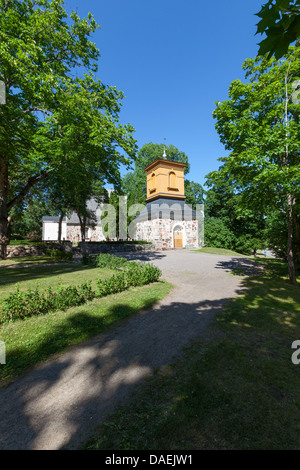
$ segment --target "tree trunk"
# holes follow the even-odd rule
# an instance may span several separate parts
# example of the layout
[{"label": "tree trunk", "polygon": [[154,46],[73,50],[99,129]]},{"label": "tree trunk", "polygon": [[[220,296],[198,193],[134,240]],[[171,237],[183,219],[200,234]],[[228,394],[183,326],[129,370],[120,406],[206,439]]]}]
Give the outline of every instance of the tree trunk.
[{"label": "tree trunk", "polygon": [[[288,269],[290,281],[295,284],[297,283],[295,270],[293,250],[292,244],[293,240],[293,199],[292,194],[287,194],[287,209],[288,229],[287,252]],[[285,124],[286,132],[285,136],[286,140],[286,145],[284,163],[284,167],[289,167],[289,157],[288,134],[289,121],[288,116],[288,104],[289,100],[288,87],[288,76],[289,74],[290,62],[288,68],[285,78]]]},{"label": "tree trunk", "polygon": [[290,281],[295,284],[297,283],[294,263],[293,248],[292,249],[293,235],[293,215],[292,196],[289,194],[287,198],[288,206],[287,210],[288,224],[288,232],[287,249],[287,253],[288,269]]},{"label": "tree trunk", "polygon": [[8,166],[5,157],[0,155],[0,259],[6,259],[7,251],[7,246],[9,242],[8,231],[8,209],[7,205],[8,185]]},{"label": "tree trunk", "polygon": [[81,250],[83,254],[86,252],[85,239],[85,234],[86,222],[86,218],[87,217],[83,216],[82,217],[77,213],[80,222],[81,234]]},{"label": "tree trunk", "polygon": [[58,230],[58,242],[61,243],[62,229],[62,223],[64,215],[62,212],[59,217]]},{"label": "tree trunk", "polygon": [[295,229],[296,245],[296,251],[297,255],[296,256],[296,262],[300,264],[300,235],[299,220],[298,215],[294,212]]}]

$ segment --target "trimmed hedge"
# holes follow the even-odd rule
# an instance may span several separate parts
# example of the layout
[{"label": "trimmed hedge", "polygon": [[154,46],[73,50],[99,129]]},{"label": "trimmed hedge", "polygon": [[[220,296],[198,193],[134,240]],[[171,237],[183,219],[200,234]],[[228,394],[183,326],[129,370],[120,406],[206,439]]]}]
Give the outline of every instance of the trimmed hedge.
[{"label": "trimmed hedge", "polygon": [[132,286],[140,286],[148,284],[154,282],[158,281],[161,275],[161,271],[157,267],[150,264],[144,264],[144,265],[133,262],[130,262],[122,271],[106,280],[98,280],[97,282],[98,294],[100,297],[123,291]]},{"label": "trimmed hedge", "polygon": [[117,256],[107,253],[101,253],[95,257],[94,262],[95,266],[102,268],[117,269],[125,266],[129,264],[130,263],[126,258]]},{"label": "trimmed hedge", "polygon": [[12,321],[24,318],[56,311],[59,310],[64,310],[71,307],[83,304],[95,297],[95,293],[92,288],[91,283],[85,282],[78,286],[74,286],[60,287],[56,292],[50,288],[44,292],[40,292],[37,287],[35,290],[29,289],[26,291],[20,291],[18,288],[6,298],[2,302],[0,309],[0,323],[11,320]]},{"label": "trimmed hedge", "polygon": [[0,307],[0,323],[22,319],[36,315],[44,314],[60,310],[65,310],[71,307],[80,305],[97,297],[101,297],[120,292],[125,290],[132,286],[140,286],[158,281],[161,275],[159,268],[148,263],[143,264],[135,262],[129,262],[125,258],[121,258],[111,255],[100,255],[100,264],[103,268],[106,261],[108,263],[104,266],[115,269],[119,269],[118,273],[105,280],[101,279],[97,279],[97,291],[92,290],[91,282],[85,282],[77,286],[73,286],[61,287],[56,291],[50,288],[44,292],[40,292],[37,287],[35,290],[20,291],[18,288],[1,302]]},{"label": "trimmed hedge", "polygon": [[51,248],[47,249],[46,250],[45,254],[50,257],[57,261],[72,261],[73,259],[73,254],[71,251],[69,252],[64,251],[56,249],[49,249]]}]

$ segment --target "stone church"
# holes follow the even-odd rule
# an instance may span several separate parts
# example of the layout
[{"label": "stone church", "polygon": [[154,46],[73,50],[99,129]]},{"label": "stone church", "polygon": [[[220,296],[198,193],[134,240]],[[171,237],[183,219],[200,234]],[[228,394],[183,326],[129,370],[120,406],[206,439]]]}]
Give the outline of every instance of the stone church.
[{"label": "stone church", "polygon": [[[202,220],[202,214],[193,210],[190,205],[185,203],[184,184],[184,170],[187,165],[185,163],[168,160],[164,150],[163,157],[157,159],[145,168],[147,180],[147,194],[145,207],[136,218],[134,224],[136,229],[133,239],[152,242],[156,249],[187,248],[198,248],[203,240],[201,232]],[[88,209],[94,212],[96,223],[92,226],[87,226],[85,236],[87,241],[105,241],[101,223],[101,217],[104,203],[98,203],[93,199],[86,202]],[[62,239],[68,240],[74,243],[81,241],[81,236],[79,220],[76,213],[72,213],[69,217],[64,217],[62,225]],[[43,240],[57,240],[58,234],[58,217],[47,217],[43,218]]]},{"label": "stone church", "polygon": [[154,244],[156,249],[185,248],[199,248],[199,243],[199,214],[192,210],[191,206],[185,203],[186,197],[184,193],[184,169],[187,165],[184,163],[167,160],[166,154],[164,150],[163,157],[155,160],[144,169],[147,176],[147,189],[146,208],[136,217],[136,239],[148,241]]}]

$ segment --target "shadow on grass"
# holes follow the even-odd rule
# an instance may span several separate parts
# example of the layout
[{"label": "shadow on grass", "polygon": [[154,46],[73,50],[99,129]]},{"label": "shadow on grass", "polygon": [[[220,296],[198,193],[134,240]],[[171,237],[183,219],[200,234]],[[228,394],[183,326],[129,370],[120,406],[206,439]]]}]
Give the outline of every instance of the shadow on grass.
[{"label": "shadow on grass", "polygon": [[300,326],[300,286],[291,284],[288,280],[286,273],[286,264],[279,260],[272,259],[265,260],[261,263],[252,262],[246,259],[234,258],[232,260],[219,262],[216,267],[244,277],[241,283],[241,288],[240,292],[244,294],[243,297],[238,297],[230,301],[226,306],[227,315],[223,315],[219,321],[224,323],[228,323],[243,326],[266,329],[268,332],[280,329],[280,333],[291,333],[292,329]]},{"label": "shadow on grass", "polygon": [[291,342],[300,338],[300,289],[277,277],[258,276],[241,280],[243,297],[232,299],[225,303],[224,308],[217,311],[213,340],[208,342],[206,338],[197,339],[184,349],[184,356],[166,369],[161,368],[159,373],[148,379],[144,387],[138,390],[130,404],[118,408],[86,443],[84,448],[121,450],[130,449],[180,449],[197,450],[212,449],[218,450],[241,449],[287,449],[294,450],[300,448],[299,422],[300,416],[300,366],[295,366],[291,360]]},{"label": "shadow on grass", "polygon": [[57,276],[69,273],[76,272],[85,271],[93,267],[73,263],[75,264],[65,264],[46,266],[40,265],[28,267],[4,268],[0,270],[0,286],[11,285],[9,284],[15,285],[20,282],[31,280],[37,280],[41,278],[47,278],[53,276]]},{"label": "shadow on grass", "polygon": [[[145,383],[144,379],[152,376],[154,369],[165,367],[193,340],[208,342],[208,327],[216,315],[220,326],[226,326],[226,335],[217,335],[209,344],[207,352],[203,354],[198,342],[193,349],[192,365],[189,353],[185,356],[181,370],[169,383],[169,389],[162,391],[170,400],[162,409],[168,425],[162,424],[161,435],[170,435],[170,429],[178,440],[176,448],[180,448],[180,439],[185,432],[190,443],[193,438],[193,448],[201,448],[202,431],[208,446],[210,441],[214,448],[250,447],[253,438],[266,436],[264,442],[270,442],[275,433],[277,443],[282,433],[295,434],[294,422],[289,431],[284,416],[287,404],[282,398],[285,392],[293,413],[295,400],[300,398],[293,395],[294,389],[282,389],[280,384],[285,382],[285,369],[289,376],[294,372],[290,359],[290,339],[281,336],[282,332],[294,339],[300,331],[295,304],[299,305],[299,290],[280,279],[274,280],[260,276],[244,280],[241,291],[245,294],[244,298],[211,300],[194,303],[185,302],[153,307],[151,299],[144,305],[148,310],[136,315],[137,309],[120,303],[111,308],[104,319],[94,318],[83,307],[80,312],[54,328],[32,354],[39,361],[51,351],[56,352],[67,344],[101,333],[108,323],[132,315],[129,320],[78,346],[74,346],[55,361],[46,362],[16,382],[0,390],[0,400],[3,405],[0,409],[0,449],[77,448],[119,405],[128,402],[133,391]],[[8,358],[8,366],[15,367],[24,352],[21,348]],[[158,390],[149,391],[148,402],[156,406],[155,396]],[[293,382],[299,391],[299,376]],[[282,322],[286,310],[290,318]],[[181,389],[182,376],[188,374]],[[215,442],[213,432],[219,433]],[[284,366],[275,361],[281,361],[284,357]],[[274,347],[279,355],[274,356]],[[225,269],[229,266],[218,266]]]},{"label": "shadow on grass", "polygon": [[216,266],[217,269],[222,269],[233,274],[244,276],[250,276],[259,274],[264,272],[264,265],[251,260],[249,258],[237,257],[233,257],[226,261],[219,261]]},{"label": "shadow on grass", "polygon": [[[83,272],[89,269],[95,269],[97,266],[89,265],[85,265],[78,263],[64,263],[45,266],[42,263],[26,267],[15,267],[11,268],[3,266],[0,270],[0,286],[11,285],[15,285],[20,282],[31,280],[36,280],[47,277],[57,276],[74,272]],[[158,252],[129,252],[127,253],[115,253],[116,256],[126,257],[129,261],[136,260],[148,262],[152,262],[165,256],[166,255]]]},{"label": "shadow on grass", "polygon": [[[52,352],[56,353],[64,349],[66,344],[82,341],[91,335],[95,336],[105,329],[110,322],[117,322],[118,326],[105,332],[101,335],[78,346],[74,346],[54,361],[47,361],[15,382],[0,389],[0,400],[3,405],[0,410],[0,449],[19,449],[75,447],[92,432],[94,425],[101,423],[105,415],[113,410],[116,405],[129,398],[135,387],[143,382],[144,378],[152,374],[154,369],[168,363],[191,339],[205,331],[213,316],[221,307],[223,301],[208,301],[195,304],[179,303],[152,308],[154,298],[145,303],[146,310],[136,316],[137,309],[120,303],[110,309],[108,315],[101,319],[93,318],[83,307],[80,313],[71,317],[59,326],[53,328],[50,334],[31,352],[31,363],[43,360]],[[30,344],[12,352],[7,359],[7,366],[16,372],[25,363]],[[132,317],[126,322],[119,321],[128,316]],[[62,435],[56,429],[63,429]]]}]

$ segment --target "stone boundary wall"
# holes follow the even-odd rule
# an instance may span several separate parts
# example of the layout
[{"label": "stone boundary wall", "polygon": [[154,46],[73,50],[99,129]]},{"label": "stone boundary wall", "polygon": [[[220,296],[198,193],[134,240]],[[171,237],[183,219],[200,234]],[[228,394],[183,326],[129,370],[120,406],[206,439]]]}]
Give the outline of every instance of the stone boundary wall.
[{"label": "stone boundary wall", "polygon": [[47,249],[54,249],[68,251],[72,251],[72,246],[71,242],[66,241],[61,244],[57,243],[48,243],[45,245],[11,245],[7,246],[7,258],[19,257],[34,256],[41,256],[45,255]]},{"label": "stone boundary wall", "polygon": [[[151,244],[118,244],[90,243],[86,242],[85,245],[85,252],[89,254],[104,253],[126,252],[147,251],[152,251],[156,248]],[[82,242],[79,242],[78,245],[80,252],[82,252]]]},{"label": "stone boundary wall", "polygon": [[[68,241],[65,241],[61,244],[53,242],[49,242],[45,245],[9,245],[7,248],[7,258],[33,256],[41,256],[45,255],[48,248],[52,249],[68,251],[73,251],[74,253],[82,253],[82,242],[78,242],[78,247],[72,247],[72,243]],[[138,252],[136,251],[147,252],[155,250],[155,245],[151,244],[115,244],[91,243],[85,243],[85,252],[90,254],[124,252]]]}]

